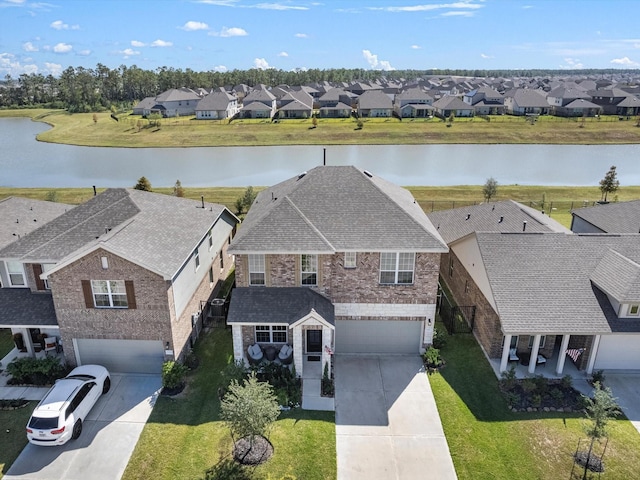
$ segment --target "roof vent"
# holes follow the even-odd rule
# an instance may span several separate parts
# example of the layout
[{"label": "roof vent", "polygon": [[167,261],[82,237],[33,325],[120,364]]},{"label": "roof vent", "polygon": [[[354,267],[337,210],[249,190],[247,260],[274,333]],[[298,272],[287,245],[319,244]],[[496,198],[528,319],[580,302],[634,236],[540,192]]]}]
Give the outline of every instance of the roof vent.
[{"label": "roof vent", "polygon": [[496,210],[495,209],[495,205],[492,206],[492,211]]},{"label": "roof vent", "polygon": [[205,196],[201,195],[201,201],[202,209],[205,209],[204,197]]},{"label": "roof vent", "polygon": [[466,216],[465,221],[470,219],[471,214],[469,212]]},{"label": "roof vent", "polygon": [[363,173],[370,178],[374,177],[373,176],[373,174],[367,170],[364,170]]},{"label": "roof vent", "polygon": [[502,223],[504,219],[504,216],[500,216],[500,218],[498,222],[498,223]]},{"label": "roof vent", "polygon": [[307,171],[306,171],[302,172],[302,173],[298,175],[298,180],[299,180],[304,177],[307,173]]},{"label": "roof vent", "polygon": [[527,221],[525,219],[523,222],[523,227],[522,231],[525,232],[526,230],[527,225]]}]

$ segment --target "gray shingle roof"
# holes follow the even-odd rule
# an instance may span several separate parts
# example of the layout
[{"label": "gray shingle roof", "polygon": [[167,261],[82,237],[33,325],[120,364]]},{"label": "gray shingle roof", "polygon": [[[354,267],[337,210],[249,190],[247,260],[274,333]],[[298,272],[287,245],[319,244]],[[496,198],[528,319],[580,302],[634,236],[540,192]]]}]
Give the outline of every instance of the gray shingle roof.
[{"label": "gray shingle roof", "polygon": [[[504,332],[514,334],[522,333],[559,334],[567,333],[588,335],[616,332],[640,332],[640,320],[628,319],[618,319],[605,294],[592,283],[591,275],[611,249],[637,263],[640,259],[640,243],[638,235],[568,235],[556,233],[536,234],[476,233],[477,239],[491,289]],[[636,298],[640,302],[640,291],[635,291]]]},{"label": "gray shingle roof", "polygon": [[36,263],[56,263],[81,250],[95,246],[102,246],[119,255],[165,276],[170,279],[191,255],[192,251],[220,216],[224,214],[227,220],[232,223],[235,217],[221,205],[206,203],[204,210],[199,201],[131,189],[109,189],[85,203],[76,207],[23,238],[0,251],[0,258],[14,258],[25,262],[32,261]]},{"label": "gray shingle roof", "polygon": [[444,242],[420,207],[408,191],[371,174],[367,174],[352,166],[325,166],[314,168],[302,177],[294,177],[262,191],[258,196],[232,243],[230,253],[286,253],[297,252],[320,253],[333,253],[337,251],[420,251],[439,252],[448,251]]},{"label": "gray shingle roof", "polygon": [[549,104],[544,94],[536,90],[528,89],[517,89],[516,91],[510,92],[504,97],[511,96],[517,105],[522,108],[528,107],[529,108],[548,108]]},{"label": "gray shingle roof", "polygon": [[609,233],[638,233],[640,230],[640,200],[612,203],[577,209],[572,210],[572,215],[578,217],[600,229],[601,231]]},{"label": "gray shingle roof", "polygon": [[526,232],[551,232],[572,233],[553,219],[536,210],[511,200],[497,202],[490,202],[477,205],[433,212],[426,214],[448,245],[476,231],[493,232],[522,232],[524,222],[526,222]]},{"label": "gray shingle roof", "polygon": [[9,197],[4,199],[0,200],[0,249],[2,249],[14,241],[18,240],[18,235],[22,237],[38,228],[69,210],[73,208],[73,206],[61,203],[50,202],[18,197]]},{"label": "gray shingle roof", "polygon": [[32,293],[30,289],[26,288],[0,288],[0,327],[5,328],[22,326],[23,327],[57,326],[57,321],[52,296],[47,293]]},{"label": "gray shingle roof", "polygon": [[359,109],[392,109],[392,102],[391,98],[380,90],[367,90],[358,97],[357,102]]},{"label": "gray shingle roof", "polygon": [[219,91],[215,91],[208,95],[199,101],[196,107],[195,111],[210,110],[218,110],[216,111],[226,110],[230,102],[236,100],[236,97],[226,92]]},{"label": "gray shingle roof", "polygon": [[635,302],[640,300],[640,265],[627,258],[615,251],[609,250],[602,258],[591,275],[591,279],[593,283],[606,293],[621,303],[626,303]]},{"label": "gray shingle roof", "polygon": [[473,108],[471,105],[467,104],[457,97],[447,95],[438,100],[433,103],[433,106],[438,109],[447,109],[468,110],[472,110]]},{"label": "gray shingle roof", "polygon": [[328,322],[334,325],[334,307],[330,300],[310,288],[304,287],[279,288],[251,287],[235,288],[232,295],[227,321],[228,324],[240,324],[244,323],[255,324],[291,324],[299,320],[314,310]]},{"label": "gray shingle roof", "polygon": [[169,89],[156,97],[156,102],[160,103],[165,102],[176,101],[199,100],[200,98],[195,92],[189,89]]}]

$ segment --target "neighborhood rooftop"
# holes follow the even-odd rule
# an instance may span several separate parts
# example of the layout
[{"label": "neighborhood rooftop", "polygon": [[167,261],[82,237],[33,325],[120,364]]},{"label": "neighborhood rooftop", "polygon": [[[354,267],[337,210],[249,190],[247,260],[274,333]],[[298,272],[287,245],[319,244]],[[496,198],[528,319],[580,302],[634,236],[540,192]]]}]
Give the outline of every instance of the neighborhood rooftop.
[{"label": "neighborhood rooftop", "polygon": [[640,199],[635,201],[619,202],[578,209],[574,209],[571,213],[576,217],[578,217],[596,227],[603,232],[630,233],[640,233]]}]

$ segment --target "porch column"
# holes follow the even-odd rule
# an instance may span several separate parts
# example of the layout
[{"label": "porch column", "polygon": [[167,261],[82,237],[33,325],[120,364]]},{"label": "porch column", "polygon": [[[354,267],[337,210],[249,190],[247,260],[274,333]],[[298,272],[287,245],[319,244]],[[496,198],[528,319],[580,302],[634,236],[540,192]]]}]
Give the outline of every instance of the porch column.
[{"label": "porch column", "polygon": [[242,331],[242,326],[234,324],[232,327],[232,337],[233,345],[234,361],[244,361],[247,365],[247,361],[245,358],[243,346]]},{"label": "porch column", "polygon": [[29,357],[35,357],[35,351],[31,337],[30,330],[27,328],[16,329],[17,332],[22,334],[23,341]]},{"label": "porch column", "polygon": [[532,348],[529,362],[528,371],[530,374],[534,374],[536,368],[540,342],[541,338],[541,334],[537,334],[534,336],[534,340]]},{"label": "porch column", "polygon": [[331,375],[331,354],[327,351],[333,351],[332,346],[332,331],[328,326],[323,326],[322,329],[322,374],[324,374],[324,367],[326,363],[328,366],[328,370],[329,378]]},{"label": "porch column", "polygon": [[599,346],[601,335],[594,335],[590,353],[587,367],[586,372],[589,375],[593,373],[593,370],[597,353]]},{"label": "porch column", "polygon": [[504,339],[502,353],[500,367],[500,373],[504,372],[507,368],[508,364],[510,345],[511,343],[512,335],[510,334],[505,334]]},{"label": "porch column", "polygon": [[294,365],[298,376],[302,378],[303,372],[303,344],[304,340],[303,338],[304,332],[301,326],[299,325],[293,328],[293,349]]},{"label": "porch column", "polygon": [[559,377],[562,374],[564,365],[566,358],[566,352],[570,337],[568,333],[563,336],[559,352],[557,365],[556,369],[556,373]]}]

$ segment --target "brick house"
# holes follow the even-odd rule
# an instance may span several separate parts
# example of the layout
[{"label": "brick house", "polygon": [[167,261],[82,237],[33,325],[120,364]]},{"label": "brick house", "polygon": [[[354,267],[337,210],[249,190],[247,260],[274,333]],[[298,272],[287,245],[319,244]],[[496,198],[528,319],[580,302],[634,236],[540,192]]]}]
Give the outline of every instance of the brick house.
[{"label": "brick house", "polygon": [[409,192],[370,173],[350,166],[322,166],[261,191],[228,250],[235,255],[237,287],[234,291],[227,320],[233,331],[234,358],[245,361],[247,348],[256,343],[262,347],[292,345],[295,370],[302,375],[305,359],[319,356],[324,364],[330,364],[331,353],[419,353],[432,339],[440,255],[448,250],[440,236]]},{"label": "brick house", "polygon": [[514,202],[499,202],[433,213],[429,216],[449,245],[450,252],[442,257],[441,277],[459,305],[476,305],[473,332],[488,358],[498,361],[500,371],[507,369],[512,350],[517,357],[528,357],[538,360],[528,362],[528,373],[534,373],[540,366],[550,363],[556,374],[562,376],[568,356],[567,350],[581,353],[574,362],[577,368],[590,373],[595,369],[640,369],[640,292],[638,288],[640,249],[637,235],[576,235],[539,212]]},{"label": "brick house", "polygon": [[[130,189],[108,189],[0,250],[0,260],[22,265],[26,279],[26,287],[15,291],[28,312],[35,298],[28,291],[37,292],[38,302],[46,304],[48,335],[57,337],[64,347],[64,355],[70,365],[98,363],[115,372],[159,372],[164,359],[182,359],[198,335],[203,308],[227,275],[233,263],[226,250],[238,219],[224,206]],[[1,295],[0,301],[12,302],[8,295]],[[34,346],[28,341],[27,349],[30,353]]]}]

